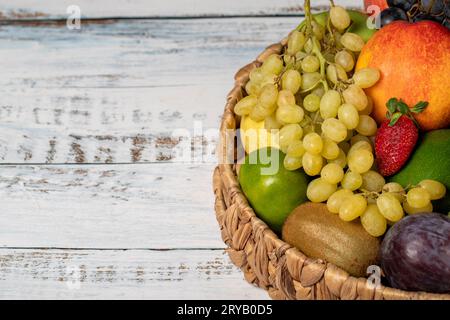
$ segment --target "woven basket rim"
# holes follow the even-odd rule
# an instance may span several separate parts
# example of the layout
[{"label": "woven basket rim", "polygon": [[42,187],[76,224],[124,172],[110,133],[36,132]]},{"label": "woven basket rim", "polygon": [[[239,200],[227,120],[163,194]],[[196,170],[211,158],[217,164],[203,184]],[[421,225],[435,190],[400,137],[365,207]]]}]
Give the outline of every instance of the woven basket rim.
[{"label": "woven basket rim", "polygon": [[[241,190],[237,177],[235,164],[225,164],[221,161],[214,173],[213,185],[216,198],[216,213],[221,229],[226,228],[226,219],[231,219],[227,214],[227,210],[238,210],[240,214],[239,218],[249,224],[256,240],[260,241],[273,247],[277,257],[275,259],[283,259],[287,256],[300,262],[299,270],[289,265],[285,269],[295,269],[286,271],[290,273],[298,273],[302,289],[317,282],[320,275],[328,284],[330,280],[339,290],[327,288],[338,298],[350,297],[366,299],[440,299],[450,300],[450,294],[443,294],[424,292],[411,292],[380,285],[372,289],[367,289],[368,279],[351,277],[347,272],[332,264],[319,260],[309,258],[297,249],[291,246],[279,238],[262,220],[258,218]],[[235,85],[228,95],[226,104],[220,127],[221,137],[219,152],[219,157],[225,156],[225,130],[230,129],[236,129],[240,119],[234,113],[234,105],[245,96],[244,88],[249,79],[249,73],[255,68],[261,65],[265,58],[274,53],[280,54],[287,41],[286,37],[280,42],[267,47],[254,61],[241,68],[235,75]],[[278,293],[282,292],[281,298],[296,299],[295,288],[285,279],[275,279],[276,284],[271,282],[264,270],[255,270],[257,279],[246,279],[250,282],[255,282],[261,287],[267,289],[275,286]],[[318,276],[311,278],[300,274],[308,266],[312,270],[320,270],[315,272]],[[233,236],[230,231],[230,236],[223,236],[225,241],[229,245],[231,241],[229,237]],[[226,200],[223,195],[225,189],[230,196],[230,200]],[[242,268],[241,263],[235,261],[236,257],[231,257],[233,262]],[[280,298],[276,293],[273,298]],[[269,259],[274,259],[273,257],[262,257]],[[343,292],[350,293],[343,296]],[[234,220],[227,223],[236,223]],[[246,244],[240,244],[239,248]]]}]

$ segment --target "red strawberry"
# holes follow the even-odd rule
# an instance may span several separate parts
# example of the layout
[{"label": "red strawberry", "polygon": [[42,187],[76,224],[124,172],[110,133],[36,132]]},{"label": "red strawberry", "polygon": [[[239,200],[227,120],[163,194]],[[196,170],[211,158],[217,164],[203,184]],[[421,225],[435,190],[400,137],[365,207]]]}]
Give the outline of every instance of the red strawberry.
[{"label": "red strawberry", "polygon": [[404,103],[395,99],[390,99],[387,104],[388,108],[387,120],[383,122],[377,132],[375,140],[375,150],[379,172],[384,176],[390,176],[396,173],[405,165],[414,149],[418,139],[419,131],[417,123],[413,117],[412,113],[420,113],[427,107],[427,102],[421,102],[411,109]]}]

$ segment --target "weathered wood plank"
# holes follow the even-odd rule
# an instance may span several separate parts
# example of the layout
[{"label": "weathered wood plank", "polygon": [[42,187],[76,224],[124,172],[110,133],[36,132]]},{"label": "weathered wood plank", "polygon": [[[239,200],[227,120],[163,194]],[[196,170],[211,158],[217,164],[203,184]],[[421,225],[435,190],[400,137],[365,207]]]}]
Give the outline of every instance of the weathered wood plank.
[{"label": "weathered wood plank", "polygon": [[0,198],[2,202],[0,218],[0,247],[44,247],[73,248],[154,248],[158,249],[179,248],[224,248],[214,213],[214,201],[211,184],[211,176],[214,165],[192,165],[160,164],[123,165],[21,166],[1,166],[0,175]]},{"label": "weathered wood plank", "polygon": [[[177,128],[187,129],[194,137],[194,124],[199,123],[206,129],[218,127],[226,95],[231,88],[235,71],[252,59],[267,45],[280,39],[300,22],[299,18],[251,18],[245,19],[160,20],[152,21],[123,21],[110,25],[88,25],[79,32],[70,31],[63,27],[25,27],[9,26],[0,28],[0,69],[3,73],[0,82],[0,163],[111,163],[176,161],[175,149],[179,138],[169,139]],[[213,150],[214,144],[203,142]]]},{"label": "weathered wood plank", "polygon": [[[251,0],[232,1],[220,0],[192,0],[188,1],[182,0],[159,1],[139,0],[114,0],[113,4],[107,0],[79,0],[75,2],[71,0],[22,0],[0,2],[0,19],[17,19],[21,20],[30,19],[64,19],[68,18],[67,8],[71,5],[78,4],[83,17],[90,18],[123,17],[199,17],[210,16],[281,15],[303,14],[303,0],[261,0],[257,1]],[[362,5],[362,1],[348,0],[335,0],[336,3],[358,8]],[[313,5],[317,10],[329,5],[329,0],[313,0]]]},{"label": "weathered wood plank", "polygon": [[233,266],[223,251],[203,250],[181,250],[169,251],[129,250],[124,251],[102,250],[46,250],[0,249],[0,299],[226,299],[268,299],[265,291],[253,287],[246,283],[241,272]]}]

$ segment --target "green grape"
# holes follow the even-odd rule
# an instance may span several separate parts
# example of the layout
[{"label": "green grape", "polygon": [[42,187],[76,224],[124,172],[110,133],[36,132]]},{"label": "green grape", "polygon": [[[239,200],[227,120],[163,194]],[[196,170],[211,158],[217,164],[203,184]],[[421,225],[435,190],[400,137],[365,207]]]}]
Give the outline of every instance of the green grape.
[{"label": "green grape", "polygon": [[325,34],[325,28],[321,25],[315,21],[312,21],[313,32],[317,40],[320,41],[322,40]]},{"label": "green grape", "polygon": [[351,153],[357,150],[366,150],[371,153],[373,153],[372,147],[370,143],[366,141],[362,140],[363,141],[359,141],[352,145],[348,152],[347,156],[350,156]]},{"label": "green grape", "polygon": [[[371,142],[369,138],[360,134],[358,134],[352,137],[350,142],[352,146],[361,141],[363,141],[367,142],[369,146],[371,146]],[[372,150],[372,147],[370,147],[370,150]]]},{"label": "green grape", "polygon": [[306,96],[303,101],[303,106],[306,110],[310,112],[314,112],[318,110],[320,106],[320,101],[321,101],[320,97],[312,93]]},{"label": "green grape", "polygon": [[406,200],[403,204],[403,207],[404,211],[410,215],[420,213],[428,213],[433,212],[433,206],[431,202],[426,206],[422,208],[415,208],[410,206]]},{"label": "green grape", "polygon": [[347,81],[348,79],[347,73],[345,71],[343,67],[338,64],[331,64],[327,66],[326,71],[327,78],[334,84],[336,84],[340,81]]},{"label": "green grape", "polygon": [[361,223],[364,228],[368,233],[374,237],[380,237],[386,232],[387,228],[387,223],[386,219],[380,212],[376,204],[369,204],[364,212],[360,217]]},{"label": "green grape", "polygon": [[280,107],[289,106],[293,106],[296,104],[296,100],[295,97],[291,91],[287,90],[281,90],[278,94],[277,105]]},{"label": "green grape", "polygon": [[277,130],[281,128],[283,124],[277,121],[275,115],[271,115],[265,118],[264,122],[264,126],[266,130]]},{"label": "green grape", "polygon": [[311,93],[316,95],[317,96],[321,98],[325,93],[326,92],[324,87],[322,83],[318,84],[311,92]]},{"label": "green grape", "polygon": [[264,80],[265,76],[265,75],[264,71],[260,68],[256,68],[252,70],[249,75],[250,80],[256,83],[260,83]]},{"label": "green grape", "polygon": [[410,206],[414,208],[422,208],[428,206],[431,200],[431,197],[429,192],[424,188],[420,187],[416,187],[409,190],[407,194],[407,201],[409,205]]},{"label": "green grape", "polygon": [[349,27],[351,22],[350,16],[349,15],[347,11],[343,7],[339,6],[332,6],[330,10],[330,18],[331,22],[335,28],[336,27],[339,30],[343,30]]},{"label": "green grape", "polygon": [[274,110],[274,106],[275,108],[276,106],[278,95],[278,90],[276,86],[272,84],[266,84],[261,90],[260,97],[259,95],[258,102],[261,106],[266,108],[270,110]]},{"label": "green grape", "polygon": [[362,189],[373,192],[381,192],[385,184],[385,180],[383,176],[377,172],[372,170],[363,173],[362,175],[363,181],[361,188]]},{"label": "green grape", "polygon": [[335,192],[337,188],[336,184],[331,184],[325,181],[321,178],[318,178],[310,182],[307,188],[307,196],[310,201],[317,203],[323,202],[328,200],[329,197]]},{"label": "green grape", "polygon": [[373,153],[363,149],[357,149],[359,150],[355,150],[348,154],[348,163],[350,170],[361,174],[366,172],[370,170],[374,162],[374,158]]},{"label": "green grape", "polygon": [[339,107],[338,112],[338,118],[347,128],[351,130],[354,129],[358,126],[359,122],[359,116],[358,111],[353,105],[346,103]]},{"label": "green grape", "polygon": [[306,152],[303,156],[302,164],[303,166],[304,172],[310,176],[315,176],[319,174],[322,168],[323,164],[323,158],[319,155],[317,155]]},{"label": "green grape", "polygon": [[300,75],[299,71],[295,70],[287,70],[283,75],[281,80],[282,82],[282,89],[291,91],[295,95],[299,89],[300,89],[302,81],[301,75]]},{"label": "green grape", "polygon": [[248,81],[246,85],[245,86],[245,90],[248,95],[252,95],[257,96],[259,95],[261,89],[260,85],[252,81]]},{"label": "green grape", "polygon": [[341,185],[344,189],[348,189],[349,190],[354,191],[360,188],[363,182],[362,176],[359,173],[351,171],[348,171],[344,176],[343,181],[342,179]]},{"label": "green grape", "polygon": [[441,183],[437,181],[427,179],[420,182],[419,185],[421,187],[428,191],[431,200],[436,200],[440,199],[444,197],[446,193],[446,186]]},{"label": "green grape", "polygon": [[367,115],[360,115],[359,120],[360,118],[359,123],[357,127],[356,126],[356,131],[360,134],[366,136],[372,136],[376,134],[377,130],[377,124],[373,118]]},{"label": "green grape", "polygon": [[339,65],[347,72],[351,72],[353,69],[355,65],[355,61],[353,55],[353,54],[346,50],[342,50],[335,55],[335,63]]},{"label": "green grape", "polygon": [[327,206],[328,210],[332,213],[339,213],[340,208],[343,202],[349,197],[353,195],[353,192],[349,190],[345,189],[341,189],[339,190],[338,190],[330,196],[327,202]]},{"label": "green grape", "polygon": [[374,105],[373,106],[373,101],[371,97],[369,96],[367,96],[368,102],[367,107],[361,111],[359,111],[359,114],[362,115],[370,115],[372,113]]},{"label": "green grape", "polygon": [[322,139],[318,134],[313,132],[313,133],[306,134],[303,139],[303,146],[307,152],[317,155],[320,154],[323,148],[323,143]]},{"label": "green grape", "polygon": [[333,118],[329,118],[324,120],[322,124],[322,131],[325,136],[332,140],[336,142],[340,142],[345,140],[347,136],[347,129],[345,125],[337,119]]},{"label": "green grape", "polygon": [[404,216],[404,212],[402,207],[400,203],[396,197],[390,193],[383,193],[378,196],[376,203],[381,214],[388,220],[394,222],[398,221]]},{"label": "green grape", "polygon": [[276,111],[276,120],[281,123],[292,124],[299,123],[303,120],[304,116],[304,110],[300,107],[296,105],[292,106],[287,106],[279,107]]},{"label": "green grape", "polygon": [[336,159],[328,160],[328,163],[335,163],[344,168],[347,166],[347,159],[345,154],[343,150],[341,149],[339,149],[339,154],[337,158]]},{"label": "green grape", "polygon": [[271,114],[270,110],[267,109],[258,104],[251,110],[251,111],[249,115],[251,119],[257,122],[263,121],[266,117],[270,116]]},{"label": "green grape", "polygon": [[363,110],[367,107],[368,103],[368,99],[366,95],[362,89],[359,86],[352,84],[347,89],[343,91],[343,96],[346,103],[351,104],[359,111]]},{"label": "green grape", "polygon": [[382,189],[382,192],[385,193],[389,193],[396,197],[397,199],[400,203],[403,202],[406,194],[404,188],[398,183],[394,182],[390,182],[390,183],[385,184]]},{"label": "green grape", "polygon": [[283,62],[279,55],[275,54],[272,54],[264,61],[261,67],[264,73],[269,74],[273,74],[278,75],[282,72],[283,68]]},{"label": "green grape", "polygon": [[281,128],[279,132],[279,143],[281,151],[282,151],[287,154],[287,150],[290,144],[294,141],[300,140],[302,138],[303,132],[302,128],[297,124],[288,124]]},{"label": "green grape", "polygon": [[324,166],[321,171],[321,176],[323,180],[331,184],[336,184],[342,181],[342,180],[344,176],[344,172],[341,166],[337,164],[331,163]]},{"label": "green grape", "polygon": [[364,88],[369,88],[376,84],[380,78],[380,72],[378,69],[372,68],[364,68],[355,72],[354,76],[353,74],[353,79],[356,85],[357,85],[361,88],[366,89]]},{"label": "green grape", "polygon": [[321,77],[320,73],[316,72],[312,72],[314,73],[303,73],[302,78],[301,89],[304,90],[310,90],[321,81]]},{"label": "green grape", "polygon": [[286,155],[284,159],[284,166],[287,170],[292,171],[296,170],[302,167],[302,158],[300,157],[295,157],[288,155]]},{"label": "green grape", "polygon": [[365,211],[367,207],[367,201],[363,196],[359,195],[353,195],[346,198],[341,205],[339,211],[339,217],[344,221],[350,221],[354,220],[362,215]]},{"label": "green grape", "polygon": [[306,38],[304,34],[300,32],[295,30],[289,35],[287,47],[287,52],[288,54],[293,56],[294,55],[298,52],[302,50],[305,44],[306,40]]},{"label": "green grape", "polygon": [[318,58],[316,56],[312,55],[308,55],[302,60],[301,65],[302,70],[309,73],[316,72],[320,67],[320,62]]},{"label": "green grape", "polygon": [[234,110],[235,114],[239,115],[240,116],[248,115],[255,106],[256,106],[257,102],[257,97],[252,95],[245,97],[238,102],[235,106]]},{"label": "green grape", "polygon": [[340,39],[341,44],[347,49],[354,52],[360,52],[364,46],[365,44],[363,39],[358,35],[354,33],[346,32]]},{"label": "green grape", "polygon": [[334,90],[330,90],[325,93],[320,102],[320,112],[321,116],[323,119],[334,118],[337,116],[338,112],[338,108],[340,107],[341,103],[341,97],[338,91]]},{"label": "green grape", "polygon": [[321,154],[323,158],[327,159],[328,160],[332,160],[338,158],[340,150],[338,146],[335,142],[328,138],[323,138],[323,146]]},{"label": "green grape", "polygon": [[264,74],[264,76],[260,84],[260,86],[261,88],[265,86],[266,85],[275,85],[277,81],[278,76],[273,74]]},{"label": "green grape", "polygon": [[287,155],[292,156],[290,157],[300,158],[304,155],[306,151],[303,145],[303,142],[299,140],[298,140],[290,143],[288,148],[287,151]]}]

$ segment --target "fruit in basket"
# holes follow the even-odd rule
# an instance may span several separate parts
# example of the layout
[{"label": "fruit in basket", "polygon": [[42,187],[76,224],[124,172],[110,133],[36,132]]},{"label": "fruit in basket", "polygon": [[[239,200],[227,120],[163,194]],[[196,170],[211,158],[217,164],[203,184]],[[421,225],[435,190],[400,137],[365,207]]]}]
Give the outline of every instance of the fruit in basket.
[{"label": "fruit in basket", "polygon": [[358,222],[348,223],[340,220],[338,216],[328,211],[326,204],[309,203],[305,203],[296,208],[289,216],[283,226],[282,235],[282,239],[291,245],[297,248],[309,257],[323,260],[332,263],[348,272],[351,275],[358,277],[364,277],[369,266],[377,263],[377,256],[379,249],[379,240],[369,235]]},{"label": "fruit in basket", "polygon": [[300,204],[306,201],[306,191],[308,179],[302,170],[289,171],[284,168],[283,164],[286,158],[285,154],[275,148],[264,148],[255,151],[245,157],[245,161],[242,165],[239,172],[239,182],[245,195],[258,216],[270,226],[272,230],[279,232],[284,221],[291,211]]},{"label": "fruit in basket", "polygon": [[[279,148],[286,155],[283,161],[284,169],[292,171],[300,170],[312,178],[306,190],[306,197],[313,203],[326,203],[330,211],[336,214],[342,221],[359,223],[371,236],[378,237],[384,234],[388,226],[404,218],[405,212],[413,214],[426,210],[432,210],[432,205],[421,198],[411,197],[412,204],[405,200],[412,186],[399,184],[401,191],[389,191],[391,187],[377,171],[372,143],[377,130],[377,123],[370,115],[373,108],[373,102],[364,91],[376,85],[384,75],[375,67],[370,66],[354,70],[355,58],[364,46],[364,40],[356,34],[349,31],[349,14],[342,7],[333,7],[329,23],[324,27],[308,13],[305,22],[290,34],[283,52],[265,57],[262,65],[251,72],[246,88],[251,107],[246,106],[235,109],[239,116],[249,117],[254,121],[264,121],[266,129],[272,128],[279,129]],[[416,109],[425,108],[421,103],[411,110],[401,101],[396,101],[399,107],[391,112],[392,122],[400,121],[397,130],[405,132],[400,117],[402,113],[408,115]],[[402,162],[406,162],[407,156],[403,156]],[[418,207],[421,201],[427,205]],[[304,7],[309,8],[309,0]]]},{"label": "fruit in basket", "polygon": [[[450,191],[450,129],[443,129],[429,132],[424,134],[420,140],[418,146],[412,155],[409,161],[403,169],[388,180],[395,182],[403,186],[413,185],[417,185],[423,180],[433,180],[438,181],[444,185]],[[433,203],[435,210],[442,212],[450,212],[450,195],[447,195],[444,199]]]},{"label": "fruit in basket", "polygon": [[405,164],[408,160],[416,145],[418,139],[419,133],[413,114],[418,114],[424,111],[428,104],[425,102],[419,102],[415,107],[411,109],[404,103],[392,97],[387,103],[388,112],[387,119],[383,121],[377,133],[375,140],[375,150],[379,172],[384,176],[390,176],[398,172]]},{"label": "fruit in basket", "polygon": [[427,109],[416,117],[421,129],[426,131],[448,127],[450,123],[450,90],[448,90],[448,80],[450,76],[450,31],[437,23],[430,21],[424,21],[416,23],[410,23],[402,21],[396,21],[382,28],[374,36],[364,47],[357,61],[356,70],[360,70],[369,67],[377,68],[381,73],[381,79],[373,87],[365,89],[366,93],[373,99],[373,115],[379,124],[385,120],[387,109],[385,103],[393,96],[403,100],[407,105],[412,105],[419,101],[429,101]]},{"label": "fruit in basket", "polygon": [[390,284],[395,288],[411,291],[424,291],[438,293],[450,293],[450,218],[444,215],[436,213],[427,213],[407,217],[394,225],[387,233],[382,243],[380,253],[381,266]]},{"label": "fruit in basket", "polygon": [[276,134],[269,131],[265,129],[265,124],[271,120],[256,121],[252,120],[249,116],[244,116],[241,118],[240,131],[241,142],[247,154],[248,154],[258,149],[266,147],[278,147],[278,139]]}]

